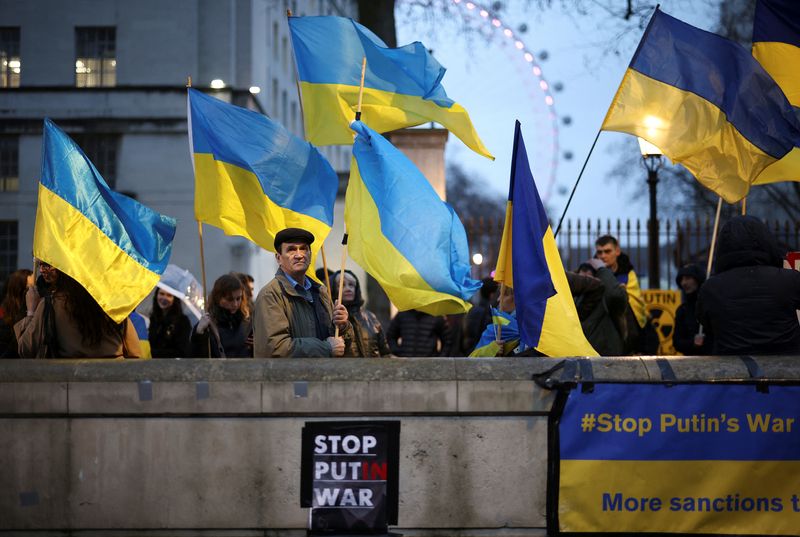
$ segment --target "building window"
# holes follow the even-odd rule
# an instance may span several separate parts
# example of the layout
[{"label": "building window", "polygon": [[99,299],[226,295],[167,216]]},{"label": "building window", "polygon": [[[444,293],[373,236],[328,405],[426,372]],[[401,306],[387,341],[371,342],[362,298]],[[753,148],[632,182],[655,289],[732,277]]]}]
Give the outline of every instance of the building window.
[{"label": "building window", "polygon": [[20,29],[10,27],[0,28],[0,88],[6,88],[19,87],[20,83],[21,66],[20,47]]},{"label": "building window", "polygon": [[120,137],[114,134],[73,134],[73,138],[97,169],[111,189],[115,188],[117,176],[117,156]]},{"label": "building window", "polygon": [[18,221],[0,221],[0,281],[5,282],[10,274],[18,268]]},{"label": "building window", "polygon": [[275,78],[273,78],[272,83],[272,118],[277,120],[279,111],[278,109],[279,89],[278,80]]},{"label": "building window", "polygon": [[273,26],[273,59],[276,63],[279,59],[279,30],[278,23],[274,21]]},{"label": "building window", "polygon": [[112,87],[116,85],[116,27],[80,27],[75,29],[76,41],[76,59],[75,63],[76,87]]},{"label": "building window", "polygon": [[0,136],[0,192],[15,192],[19,190],[19,137],[7,135],[5,136]]},{"label": "building window", "polygon": [[288,42],[287,37],[282,37],[282,66],[284,73],[288,73]]},{"label": "building window", "polygon": [[282,94],[282,107],[281,122],[284,126],[288,128],[287,124],[288,114],[288,98],[287,91],[283,89]]}]

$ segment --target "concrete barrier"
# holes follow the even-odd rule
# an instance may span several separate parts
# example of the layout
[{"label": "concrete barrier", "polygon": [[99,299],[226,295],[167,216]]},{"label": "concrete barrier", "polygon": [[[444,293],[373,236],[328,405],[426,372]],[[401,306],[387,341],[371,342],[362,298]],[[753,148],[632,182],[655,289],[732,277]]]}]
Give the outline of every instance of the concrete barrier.
[{"label": "concrete barrier", "polygon": [[[58,361],[0,360],[0,531],[30,535],[304,535],[309,512],[299,507],[301,428],[306,421],[333,419],[401,419],[399,532],[406,535],[517,536],[546,534],[547,418],[555,395],[532,381],[532,376],[551,369],[559,361],[545,358],[489,359],[420,358],[414,359],[190,360],[117,361],[105,360]],[[677,379],[697,381],[749,378],[750,373],[740,358],[676,358],[669,361]],[[662,370],[654,358],[592,359],[595,380],[660,381]],[[800,379],[800,357],[757,358],[763,376],[770,379]]]}]

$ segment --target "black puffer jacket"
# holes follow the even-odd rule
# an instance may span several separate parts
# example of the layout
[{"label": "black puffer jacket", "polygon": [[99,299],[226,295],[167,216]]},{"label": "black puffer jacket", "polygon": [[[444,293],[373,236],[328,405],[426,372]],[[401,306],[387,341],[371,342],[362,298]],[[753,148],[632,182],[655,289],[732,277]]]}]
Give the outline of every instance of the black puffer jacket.
[{"label": "black puffer jacket", "polygon": [[723,226],[719,234],[716,273],[701,287],[697,307],[698,319],[714,338],[713,354],[795,354],[800,352],[800,326],[796,312],[800,307],[800,272],[782,268],[782,257],[775,240],[762,222],[751,216],[737,216]]},{"label": "black puffer jacket", "polygon": [[690,264],[680,268],[675,280],[679,288],[682,277],[687,276],[695,278],[698,283],[698,290],[692,293],[683,293],[683,303],[676,309],[673,337],[673,344],[676,350],[685,355],[708,355],[712,353],[713,345],[711,335],[704,330],[704,340],[701,346],[695,346],[694,337],[699,331],[699,324],[696,314],[697,299],[701,288],[706,279],[704,271],[698,265]]},{"label": "black puffer jacket", "polygon": [[398,313],[392,320],[388,330],[387,337],[391,351],[394,355],[404,357],[429,357],[440,356],[443,349],[448,348],[448,336],[444,317],[435,317],[425,313],[413,310]]}]

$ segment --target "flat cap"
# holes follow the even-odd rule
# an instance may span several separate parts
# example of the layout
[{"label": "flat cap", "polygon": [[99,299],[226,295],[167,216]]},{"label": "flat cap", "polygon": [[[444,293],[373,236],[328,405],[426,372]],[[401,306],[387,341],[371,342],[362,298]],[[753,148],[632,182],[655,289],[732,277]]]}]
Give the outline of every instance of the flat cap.
[{"label": "flat cap", "polygon": [[274,246],[276,252],[280,252],[281,245],[286,242],[304,243],[310,245],[314,242],[315,239],[313,234],[306,230],[299,228],[287,228],[278,232],[275,237]]}]

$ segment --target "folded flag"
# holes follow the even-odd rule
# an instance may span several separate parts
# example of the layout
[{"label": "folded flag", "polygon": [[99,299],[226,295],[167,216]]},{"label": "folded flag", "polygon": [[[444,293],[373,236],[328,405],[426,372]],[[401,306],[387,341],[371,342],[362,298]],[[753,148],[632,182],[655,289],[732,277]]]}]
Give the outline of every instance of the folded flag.
[{"label": "folded flag", "polygon": [[705,186],[733,204],[745,197],[757,176],[768,166],[785,156],[800,139],[800,125],[783,93],[759,63],[740,45],[717,35],[703,31],[656,10],[648,26],[604,120],[602,129],[634,134],[659,147],[671,160],[682,164]]},{"label": "folded flag", "polygon": [[501,326],[501,339],[503,342],[503,347],[501,355],[508,355],[519,345],[519,331],[517,321],[514,315],[492,308],[492,323],[485,328],[475,348],[469,355],[471,357],[496,357],[500,351],[500,346],[496,340],[497,332],[497,327]]},{"label": "folded flag", "polygon": [[428,181],[409,159],[379,134],[360,122],[353,122],[352,127],[357,134],[353,149],[353,158],[345,205],[345,224],[349,235],[348,254],[380,284],[392,302],[402,311],[414,309],[433,315],[453,314],[467,311],[471,305],[466,301],[480,288],[481,282],[471,278],[466,231],[452,208],[440,199]]},{"label": "folded flag", "polygon": [[505,223],[495,275],[495,280],[513,289],[521,342],[548,356],[598,356],[584,335],[566,277],[554,237],[531,172],[519,121],[516,121],[510,183]]},{"label": "folded flag", "polygon": [[153,357],[149,340],[148,323],[144,316],[133,310],[129,317],[134,328],[138,339],[141,350],[141,359],[150,359]]},{"label": "folded flag", "polygon": [[95,167],[77,145],[49,119],[45,119],[43,134],[43,157],[33,244],[34,256],[50,264],[79,282],[115,322],[121,323],[156,285],[169,260],[176,227],[174,219],[160,214],[132,199],[111,190]]},{"label": "folded flag", "polygon": [[[338,176],[327,161],[314,146],[293,135],[281,125],[255,112],[229,104],[190,88],[188,92],[190,145],[195,173],[195,213],[198,220],[220,228],[227,234],[243,236],[266,250],[274,251],[274,234],[288,227],[302,228],[313,234],[312,254],[316,255],[333,223],[333,210],[338,184]],[[313,259],[308,271],[313,272]]]},{"label": "folded flag", "polygon": [[393,50],[368,29],[349,18],[326,16],[310,17],[289,17],[289,24],[302,94],[306,138],[317,145],[352,144],[353,134],[349,127],[357,108],[361,74],[362,59],[366,56],[366,70],[362,103],[362,121],[380,133],[434,121],[441,124],[477,153],[493,159],[478,136],[466,110],[448,97],[441,83],[445,70],[419,41]]},{"label": "folded flag", "polygon": [[[757,0],[756,5],[753,30],[753,55],[772,77],[783,91],[799,118],[800,116],[800,35],[800,3],[796,0]],[[763,184],[782,181],[800,181],[800,147],[794,147],[786,156],[768,167],[759,175],[754,184]]]}]

